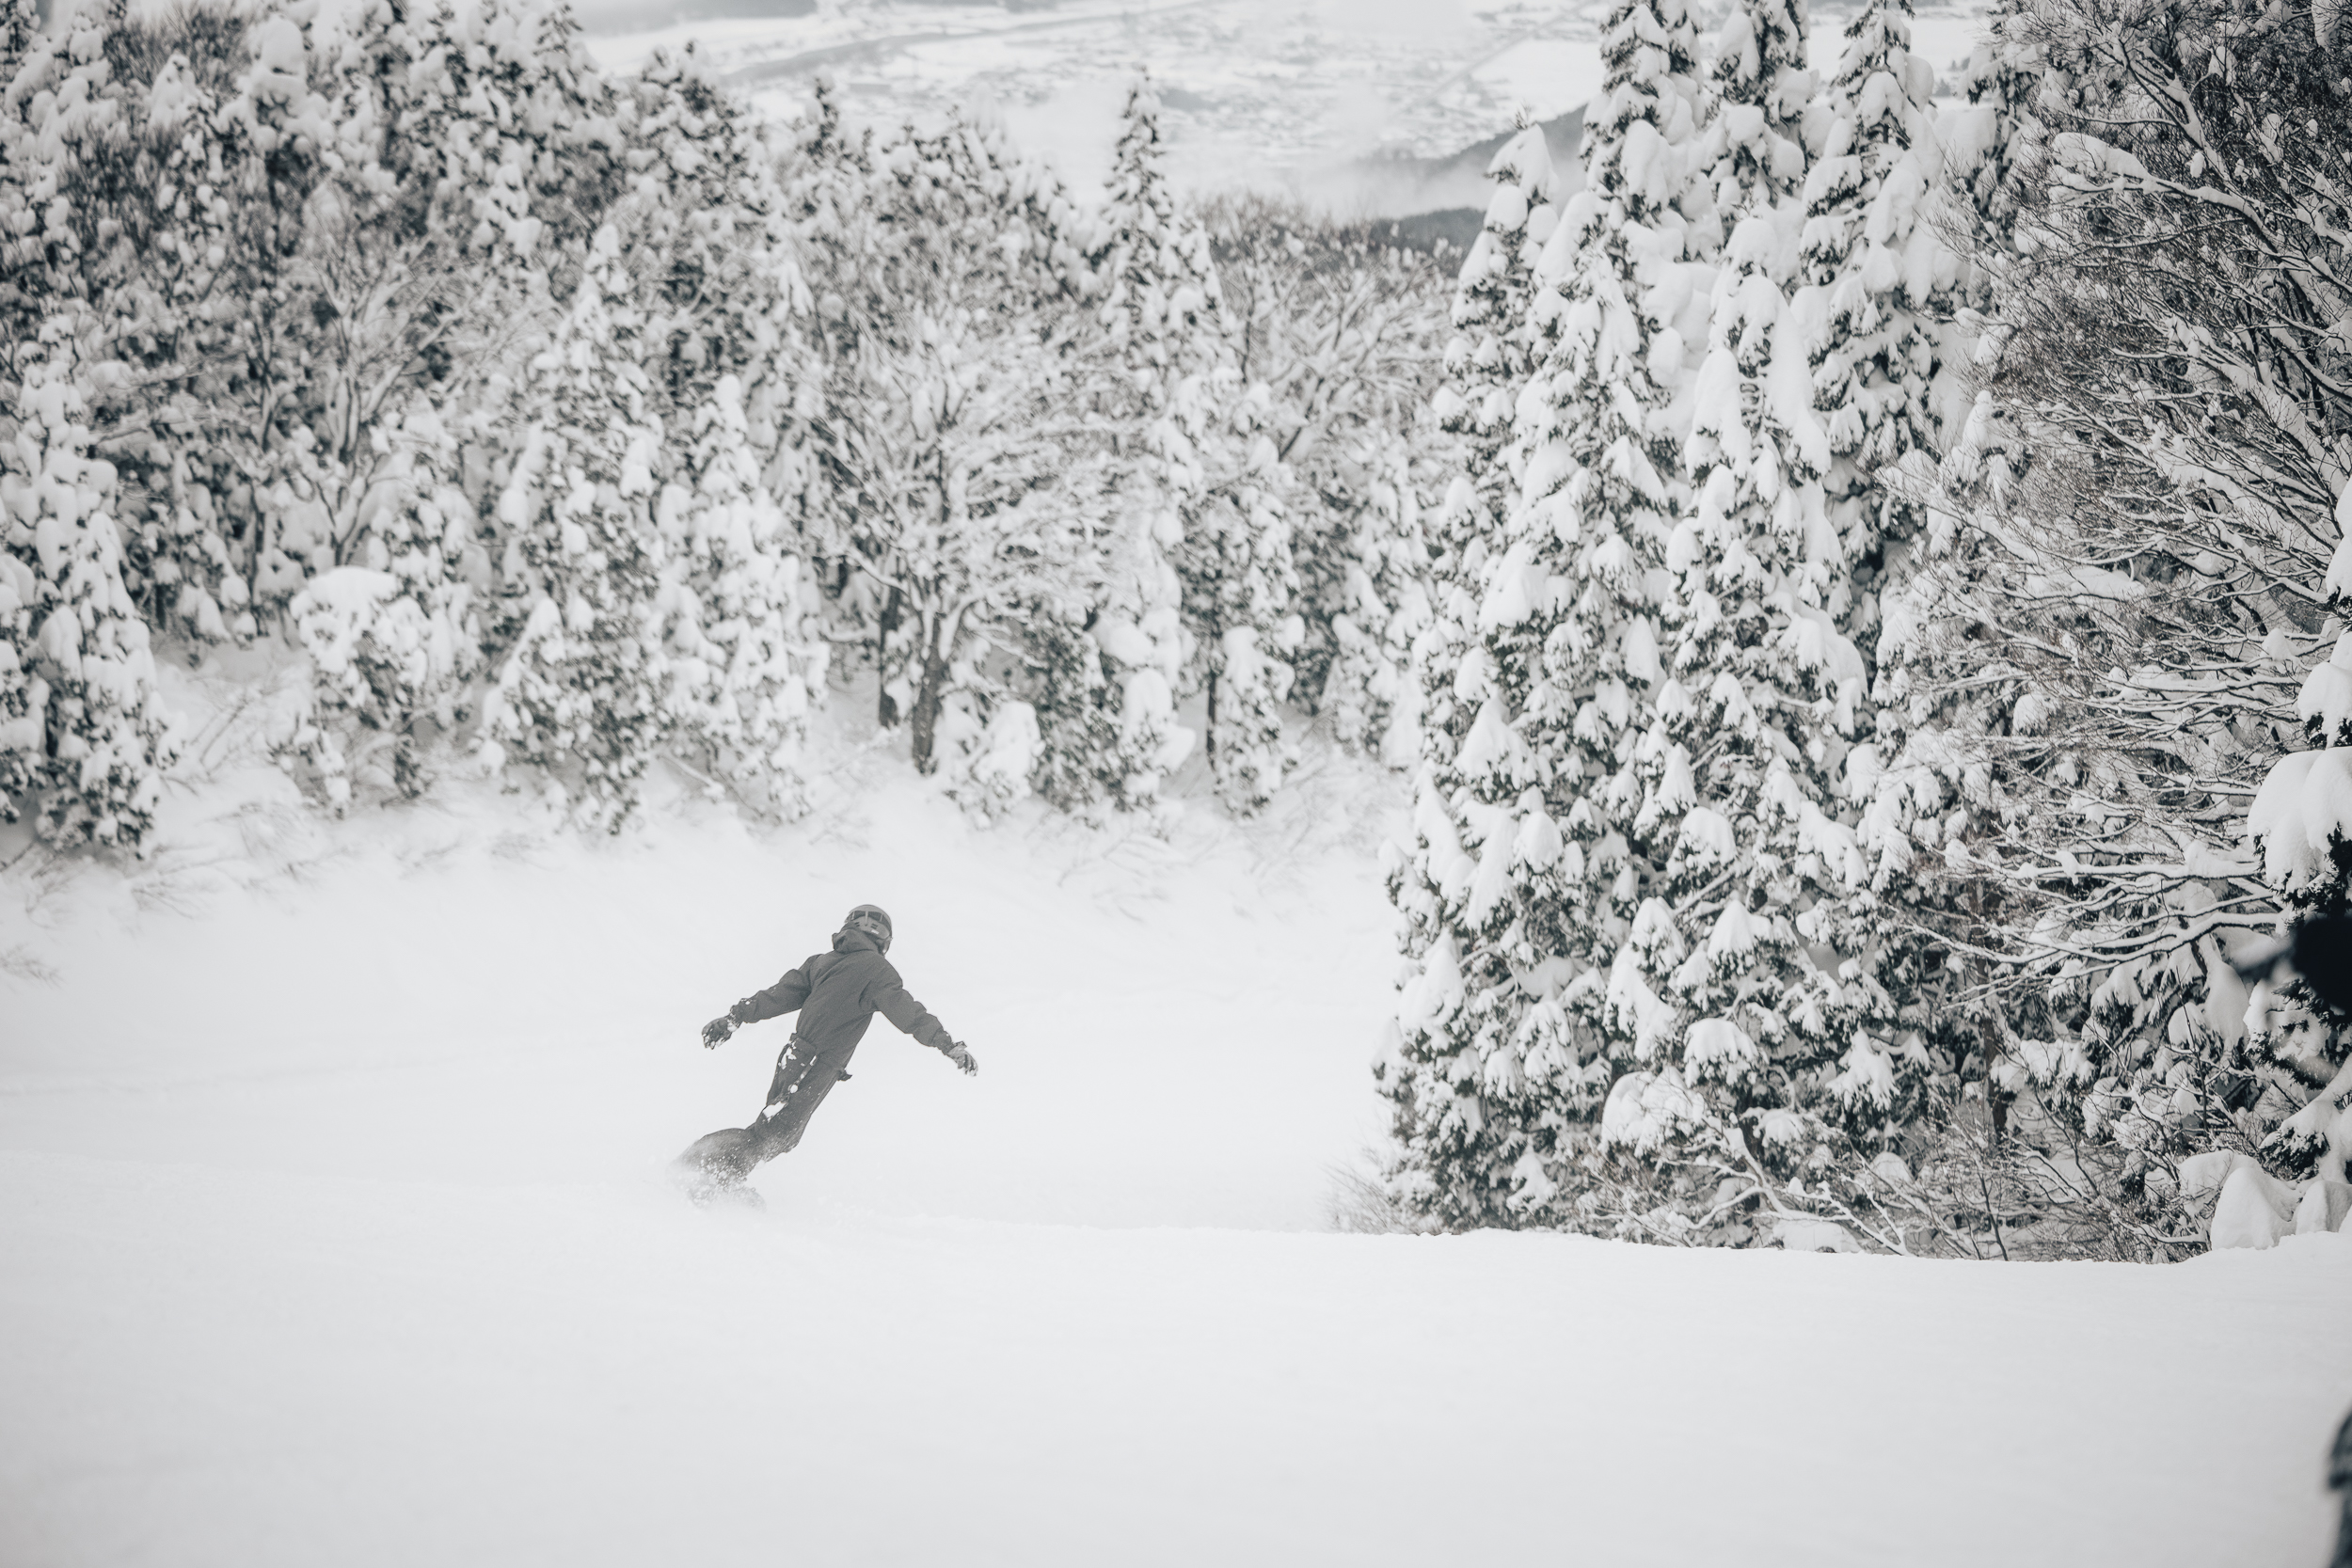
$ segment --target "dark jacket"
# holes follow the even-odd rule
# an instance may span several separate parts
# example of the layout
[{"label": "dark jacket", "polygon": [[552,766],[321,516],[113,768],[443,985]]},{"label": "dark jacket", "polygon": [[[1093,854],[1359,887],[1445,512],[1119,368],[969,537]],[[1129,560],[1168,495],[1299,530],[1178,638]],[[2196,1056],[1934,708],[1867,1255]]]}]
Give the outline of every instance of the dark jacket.
[{"label": "dark jacket", "polygon": [[736,1003],[729,1016],[745,1024],[797,1011],[801,1014],[794,1033],[816,1054],[847,1062],[877,1011],[923,1044],[944,1051],[954,1042],[940,1022],[908,993],[898,974],[868,934],[847,928],[834,937],[831,952],[814,956],[785,974],[775,985]]}]

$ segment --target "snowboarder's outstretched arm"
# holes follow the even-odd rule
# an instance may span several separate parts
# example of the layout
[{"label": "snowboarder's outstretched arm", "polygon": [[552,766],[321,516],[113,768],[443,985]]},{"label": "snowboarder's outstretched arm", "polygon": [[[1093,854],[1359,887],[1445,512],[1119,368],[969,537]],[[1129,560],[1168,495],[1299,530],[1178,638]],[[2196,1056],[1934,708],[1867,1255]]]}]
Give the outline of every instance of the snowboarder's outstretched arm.
[{"label": "snowboarder's outstretched arm", "polygon": [[798,1010],[806,1001],[812,985],[803,966],[787,972],[775,985],[737,1002],[726,1014],[706,1025],[701,1036],[706,1048],[714,1048],[730,1037],[739,1024],[758,1022]]},{"label": "snowboarder's outstretched arm", "polygon": [[916,1002],[894,974],[869,993],[868,1000],[892,1024],[925,1045],[941,1052],[967,1074],[977,1073],[977,1067],[968,1049],[953,1039],[939,1020]]},{"label": "snowboarder's outstretched arm", "polygon": [[739,1023],[756,1022],[799,1010],[806,1001],[813,985],[804,965],[789,971],[772,986],[739,1001],[729,1011],[729,1017]]}]

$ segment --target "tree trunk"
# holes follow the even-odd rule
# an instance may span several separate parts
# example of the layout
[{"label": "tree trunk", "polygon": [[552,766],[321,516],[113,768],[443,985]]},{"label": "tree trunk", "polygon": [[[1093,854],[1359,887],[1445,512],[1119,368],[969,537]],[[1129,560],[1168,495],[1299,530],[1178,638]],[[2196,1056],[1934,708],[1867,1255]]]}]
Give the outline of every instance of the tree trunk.
[{"label": "tree trunk", "polygon": [[[1994,1079],[1995,1064],[2006,1052],[2007,1037],[1998,1003],[1991,997],[1992,968],[1980,958],[1969,959],[1970,968],[1983,997],[1976,1031],[1983,1063],[1983,1086],[1992,1143],[1995,1148],[2006,1132],[2007,1103]],[[1981,950],[1995,940],[1990,929],[1984,883],[1979,879],[1971,884],[1968,902],[1971,917],[1969,940]]]},{"label": "tree trunk", "polygon": [[937,722],[941,711],[949,665],[941,649],[943,617],[929,617],[924,642],[915,655],[920,662],[920,677],[911,719],[912,756],[918,773],[929,777],[936,768],[934,751]]},{"label": "tree trunk", "polygon": [[877,721],[882,728],[896,727],[899,720],[897,704],[887,691],[890,682],[890,641],[901,619],[901,596],[898,587],[891,587],[878,621],[877,659],[878,689]]},{"label": "tree trunk", "polygon": [[1216,721],[1218,679],[1216,672],[1213,666],[1208,673],[1206,680],[1206,757],[1213,765],[1216,755],[1217,728]]}]

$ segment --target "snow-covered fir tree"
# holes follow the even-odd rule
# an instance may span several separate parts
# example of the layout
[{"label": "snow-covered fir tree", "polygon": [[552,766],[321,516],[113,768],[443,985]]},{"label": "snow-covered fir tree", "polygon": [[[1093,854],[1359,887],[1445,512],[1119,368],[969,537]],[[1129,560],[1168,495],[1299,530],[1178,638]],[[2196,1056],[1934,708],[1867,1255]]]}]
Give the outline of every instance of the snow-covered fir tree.
[{"label": "snow-covered fir tree", "polygon": [[756,794],[771,814],[796,817],[806,806],[799,761],[810,712],[823,696],[828,650],[811,612],[805,562],[788,521],[764,483],[741,382],[723,373],[706,395],[674,417],[691,428],[672,436],[684,445],[676,481],[663,491],[659,518],[665,546],[659,603],[671,653],[667,712],[674,728],[671,742],[690,762]]},{"label": "snow-covered fir tree", "polygon": [[1361,478],[1365,492],[1351,516],[1353,527],[1341,552],[1338,607],[1327,618],[1333,654],[1318,697],[1318,709],[1330,717],[1335,738],[1400,769],[1415,767],[1421,752],[1422,684],[1415,653],[1432,626],[1432,562],[1408,442],[1399,436],[1370,453]]},{"label": "snow-covered fir tree", "polygon": [[1208,695],[1210,760],[1221,800],[1237,813],[1261,808],[1295,758],[1282,734],[1279,707],[1292,675],[1284,656],[1296,640],[1290,602],[1295,585],[1272,445],[1253,431],[1223,333],[1220,289],[1205,231],[1180,213],[1163,166],[1156,97],[1146,78],[1129,91],[1091,261],[1099,283],[1098,315],[1118,370],[1104,412],[1135,431],[1136,455],[1120,502],[1140,526],[1128,544],[1132,610],[1117,611],[1136,631],[1113,656],[1131,665],[1125,687],[1143,736],[1159,734],[1163,768],[1181,756],[1173,717],[1150,718],[1188,639],[1192,646],[1191,674]]},{"label": "snow-covered fir tree", "polygon": [[[174,235],[173,252],[193,263],[174,278],[176,315],[189,331],[168,335],[175,369],[215,368],[217,379],[201,388],[164,376],[165,416],[204,430],[198,467],[226,476],[240,534],[230,559],[241,586],[220,578],[219,591],[234,598],[242,587],[258,605],[280,609],[309,575],[334,563],[337,516],[348,467],[321,431],[331,427],[331,413],[313,397],[313,378],[339,357],[323,341],[333,332],[303,274],[311,206],[328,174],[334,132],[322,24],[266,7],[248,18],[220,17],[203,45],[238,68],[208,114],[198,97],[175,130],[192,204],[184,235]],[[100,329],[119,340],[139,332],[123,315],[138,311],[148,292],[141,263],[127,258],[99,307]],[[183,545],[168,551],[199,582],[208,563]],[[142,488],[171,504],[167,485],[142,478]],[[140,410],[135,402],[111,414],[118,419]],[[155,217],[179,228],[177,209]]]},{"label": "snow-covered fir tree", "polygon": [[1297,584],[1290,553],[1290,521],[1281,495],[1288,486],[1270,440],[1260,432],[1250,440],[1246,470],[1223,485],[1192,516],[1178,558],[1185,614],[1200,651],[1200,679],[1205,693],[1209,759],[1219,800],[1237,816],[1263,810],[1297,760],[1296,749],[1284,733],[1282,707],[1295,676],[1287,657],[1304,633],[1300,619],[1291,608]]},{"label": "snow-covered fir tree", "polygon": [[32,671],[34,614],[39,598],[39,582],[29,563],[9,551],[0,550],[0,822],[18,822],[37,783],[45,728],[46,685]]},{"label": "snow-covered fir tree", "polygon": [[667,691],[666,666],[653,627],[659,581],[653,507],[664,457],[656,388],[646,370],[645,317],[624,261],[621,230],[610,223],[596,234],[568,312],[550,347],[532,362],[519,405],[514,471],[498,503],[506,558],[500,567],[506,616],[520,628],[498,671],[482,725],[491,766],[528,764],[544,770],[556,799],[581,821],[615,829],[638,803],[639,783],[660,745]]},{"label": "snow-covered fir tree", "polygon": [[[0,822],[18,822],[40,777],[46,734],[47,684],[32,669],[38,654],[32,637],[41,598],[34,554],[26,553],[12,523],[0,540]],[[9,32],[0,38],[19,56],[28,39],[16,36],[32,15],[27,8],[23,18],[8,16]]]},{"label": "snow-covered fir tree", "polygon": [[[1964,224],[1974,242],[1973,264],[1955,295],[1969,310],[1953,346],[1969,350],[1975,395],[1963,418],[1954,421],[1933,472],[1924,451],[1903,466],[1894,487],[1928,503],[1929,526],[1894,546],[1879,598],[1887,631],[1879,638],[1872,701],[1880,707],[1863,827],[1881,887],[1901,886],[1914,902],[1956,895],[1926,887],[1939,874],[1900,875],[1910,865],[1913,829],[1947,820],[1982,758],[1969,742],[1946,743],[1987,721],[1989,701],[2004,706],[2033,693],[2030,679],[1987,679],[1983,653],[1963,628],[1979,619],[1989,580],[2014,570],[2010,546],[2022,541],[2001,519],[2020,505],[2018,484],[2033,465],[2017,424],[1991,388],[2009,332],[1984,315],[2013,254],[2026,192],[2049,174],[2034,149],[2050,139],[2028,107],[2048,63],[2010,6],[1997,6],[1967,71],[1967,105],[1942,109],[1937,126],[1953,197],[1940,211]],[[2037,706],[2061,699],[2046,690],[2027,705],[2028,720]]]},{"label": "snow-covered fir tree", "polygon": [[1616,1027],[1632,1033],[1641,1066],[1613,1087],[1603,1129],[1663,1174],[1677,1203],[1648,1222],[1745,1234],[1756,1209],[1804,1212],[1803,1191],[1883,1151],[1870,1132],[1896,1118],[1905,1054],[1894,1050],[1891,1006],[1871,967],[1886,938],[1873,924],[1865,860],[1844,817],[1844,763],[1863,713],[1866,667],[1825,607],[1846,587],[1847,564],[1822,508],[1828,436],[1812,410],[1803,349],[1774,274],[1785,275],[1790,232],[1766,190],[1733,232],[1717,289],[1688,456],[1695,495],[1667,550],[1677,589],[1663,615],[1668,677],[1658,700],[1659,736],[1678,777],[1652,800],[1684,798],[1673,836],[1648,835],[1664,850],[1633,939],[1620,950],[1609,985]]},{"label": "snow-covered fir tree", "polygon": [[1760,199],[1773,206],[1786,202],[1801,184],[1807,166],[1806,122],[1813,97],[1813,78],[1804,62],[1810,27],[1804,0],[1743,0],[1730,8],[1714,43],[1708,75],[1714,100],[1693,161],[1726,230]]},{"label": "snow-covered fir tree", "polygon": [[1438,571],[1445,580],[1475,586],[1484,568],[1486,543],[1497,534],[1516,495],[1518,473],[1509,458],[1516,406],[1544,351],[1534,309],[1536,261],[1557,222],[1557,181],[1542,127],[1526,122],[1498,150],[1486,172],[1494,188],[1480,230],[1458,272],[1452,309],[1453,335],[1445,349],[1446,382],[1432,401],[1443,428],[1460,439],[1462,471],[1433,520],[1431,542],[1438,550]]},{"label": "snow-covered fir tree", "polygon": [[72,203],[57,200],[56,179],[66,148],[88,140],[106,119],[110,106],[102,99],[93,103],[91,82],[103,80],[103,67],[90,64],[103,40],[102,13],[78,9],[68,27],[46,32],[34,0],[0,0],[0,370],[13,382],[47,357],[40,346],[42,328],[82,291],[78,238],[71,223]]},{"label": "snow-covered fir tree", "polygon": [[[876,605],[871,583],[853,568],[863,507],[856,466],[844,448],[866,392],[869,341],[879,334],[887,341],[892,302],[881,285],[891,231],[882,223],[872,132],[853,132],[843,117],[839,95],[829,78],[819,75],[813,85],[812,102],[789,125],[778,165],[785,216],[811,306],[800,322],[813,365],[788,409],[783,443],[795,456],[778,497],[797,511],[800,530],[813,543],[828,577],[827,610],[838,622],[830,635],[842,641],[872,641],[878,666],[888,655],[887,605]],[[876,716],[885,725],[898,721],[898,711],[885,689]]]},{"label": "snow-covered fir tree", "polygon": [[157,73],[146,103],[146,136],[155,182],[155,227],[140,252],[138,303],[117,347],[166,388],[151,420],[180,436],[134,467],[150,502],[126,511],[127,548],[154,622],[203,641],[247,641],[260,629],[251,600],[251,563],[241,543],[249,543],[251,485],[236,483],[235,441],[210,436],[202,407],[217,378],[183,375],[229,348],[236,322],[218,320],[223,270],[235,229],[231,193],[212,176],[221,161],[221,137],[214,127],[222,105],[186,53],[175,52]]},{"label": "snow-covered fir tree", "polygon": [[42,32],[41,9],[31,0],[7,0],[0,7],[0,83],[13,83],[16,73]]},{"label": "snow-covered fir tree", "polygon": [[[2036,728],[2035,711],[2055,697],[1988,654],[1969,628],[1981,606],[1970,579],[2012,570],[1997,517],[2017,502],[2012,480],[2031,464],[1994,400],[1980,387],[1965,419],[1952,417],[1949,395],[1931,387],[1936,450],[1915,444],[1871,475],[1878,515],[1859,539],[1875,581],[1853,596],[1855,636],[1869,647],[1871,735],[1848,761],[1859,840],[1871,864],[1871,898],[1899,938],[1878,943],[1875,957],[1908,1045],[1903,1076],[1943,1101],[1912,1135],[1906,1199],[1979,1180],[2019,1132],[2046,1132],[2030,1102],[2021,1113],[2011,1092],[2029,1054],[2065,1075],[2061,1052],[2020,1052],[2020,1041],[2048,1031],[2047,990],[2024,1007],[1994,984],[1995,967],[1982,956],[2009,916],[2006,894],[1969,844],[1996,844],[2011,831],[2005,810],[1984,810],[2009,789],[1978,740],[2017,721]],[[2010,244],[2019,200],[2012,151],[2039,138],[2018,131],[2018,117],[2040,82],[1997,15],[1968,72],[1968,107],[1939,106],[1931,148],[1885,183],[1867,228],[1899,241],[1902,211],[1917,202],[1930,227],[1911,235],[1908,275],[1933,280],[1920,294],[1896,293],[1870,312],[1879,319],[1926,300],[1940,376],[1965,378],[1966,325],[1990,302],[1986,285]],[[1955,267],[1943,237],[1955,229],[1973,233],[1975,256]],[[1932,928],[1959,940],[1948,946],[1916,935]],[[1822,114],[1846,113],[1835,96],[1824,94]],[[1884,284],[1887,250],[1868,271]],[[1903,140],[1889,124],[1885,157]],[[1978,352],[1997,348],[1997,337],[1975,341]]]},{"label": "snow-covered fir tree", "polygon": [[19,601],[8,621],[23,629],[21,642],[12,638],[0,687],[10,760],[0,771],[0,793],[40,798],[39,831],[47,840],[137,849],[151,830],[161,793],[160,770],[173,759],[170,726],[156,692],[149,629],[123,583],[120,538],[112,517],[117,478],[111,465],[90,456],[90,432],[62,351],[51,345],[47,361],[24,360],[12,417],[0,417],[0,514],[10,598]]},{"label": "snow-covered fir tree", "polygon": [[1844,798],[1849,746],[1867,726],[1865,663],[1831,613],[1851,597],[1850,564],[1824,511],[1828,434],[1814,407],[1804,333],[1788,302],[1802,177],[1802,18],[1773,6],[1733,12],[1716,57],[1717,109],[1693,158],[1714,213],[1733,224],[1710,296],[1706,352],[1692,384],[1690,436],[1682,455],[1690,484],[1665,554],[1673,588],[1661,606],[1662,679],[1642,745],[1664,763],[1628,835],[1647,861],[1644,900],[1599,995],[1616,1055],[1632,1068],[1613,1086],[1602,1122],[1607,1143],[1632,1155],[1639,1225],[1671,1234],[1745,1240],[1762,1219],[1809,1212],[1814,1192],[1865,1169],[1918,1101],[1922,1050],[1896,1047],[1892,1006],[1873,968],[1884,947]]},{"label": "snow-covered fir tree", "polygon": [[1942,424],[1964,410],[1966,395],[1946,349],[1943,324],[1957,307],[1965,264],[1938,230],[1932,194],[1943,188],[1945,166],[1932,98],[1935,72],[1911,52],[1909,0],[1870,0],[1846,27],[1842,51],[1820,88],[1821,149],[1805,176],[1795,309],[1803,320],[1818,409],[1829,433],[1832,459],[1824,488],[1830,518],[1860,575],[1861,594],[1831,609],[1867,648],[1870,642],[1871,590],[1888,534],[1915,531],[1917,521],[1876,478],[1893,472],[1908,451],[1940,452]]},{"label": "snow-covered fir tree", "polygon": [[[1459,687],[1479,634],[1478,604],[1489,554],[1518,493],[1520,470],[1511,440],[1518,404],[1552,341],[1546,328],[1557,318],[1536,311],[1536,262],[1557,222],[1556,179],[1542,128],[1528,124],[1500,149],[1487,172],[1495,186],[1481,230],[1457,277],[1452,316],[1455,331],[1445,351],[1447,383],[1433,400],[1441,425],[1457,438],[1459,467],[1424,527],[1433,551],[1431,621],[1415,641],[1413,664],[1420,688],[1424,760],[1447,770],[1479,707]],[[1440,927],[1420,929],[1420,915],[1408,913],[1415,926],[1407,946],[1417,956],[1441,936]],[[1437,904],[1424,899],[1415,907],[1434,912]]]},{"label": "snow-covered fir tree", "polygon": [[2032,104],[2049,67],[2043,46],[2032,37],[2026,8],[2016,0],[1994,0],[1962,79],[1965,104],[1940,103],[1937,129],[1946,152],[1947,179],[1964,194],[1965,205],[1950,208],[1973,219],[1970,304],[1981,309],[2001,260],[2013,252],[2019,219],[2034,184],[2046,174],[2042,129]]},{"label": "snow-covered fir tree", "polygon": [[641,283],[670,446],[680,458],[656,509],[663,538],[659,602],[668,657],[670,747],[689,767],[752,795],[771,814],[794,817],[805,804],[796,763],[811,708],[822,698],[828,648],[812,618],[804,548],[770,487],[769,468],[781,461],[785,483],[798,489],[782,432],[801,369],[789,319],[807,306],[790,245],[771,150],[745,109],[701,75],[696,60],[659,55],[622,89],[621,127],[631,147],[652,155],[633,182],[640,221],[630,233],[631,269]]},{"label": "snow-covered fir tree", "polygon": [[[147,612],[167,626],[183,609],[187,627],[215,636],[248,628],[238,603],[245,583],[213,525],[212,497],[189,498],[173,482],[191,467],[185,454],[207,423],[235,424],[239,352],[250,313],[220,307],[210,285],[246,237],[232,221],[229,173],[246,170],[226,105],[238,98],[230,77],[242,63],[244,23],[190,16],[183,28],[102,5],[77,7],[59,32],[34,39],[16,70],[0,132],[13,143],[0,162],[0,207],[16,205],[7,192],[22,179],[50,193],[2,222],[9,349],[31,351],[46,332],[104,346],[76,357],[80,388],[97,429],[136,421],[155,436],[117,451],[128,583]],[[100,378],[90,369],[109,362],[119,370]]]},{"label": "snow-covered fir tree", "polygon": [[1688,754],[1647,712],[1670,688],[1659,656],[1659,611],[1669,590],[1665,563],[1681,480],[1670,408],[1682,371],[1682,329],[1652,316],[1693,245],[1708,243],[1704,199],[1684,175],[1702,102],[1695,35],[1680,4],[1630,1],[1613,9],[1603,38],[1608,75],[1587,119],[1586,187],[1568,199],[1544,257],[1557,337],[1522,400],[1518,438],[1529,449],[1516,507],[1483,579],[1477,640],[1454,681],[1455,698],[1475,711],[1457,751],[1429,762],[1416,786],[1414,850],[1390,868],[1391,892],[1406,914],[1414,972],[1400,994],[1399,1038],[1379,1068],[1404,1156],[1396,1188],[1408,1205],[1448,1223],[1595,1223],[1600,1170],[1595,1123],[1616,1060],[1650,1056],[1655,1034],[1609,986],[1611,962],[1628,942],[1652,943],[1663,906],[1643,894],[1691,804]]},{"label": "snow-covered fir tree", "polygon": [[[2346,1020],[2298,974],[2278,989],[2248,996],[2219,963],[2194,964],[2214,956],[2211,946],[2181,948],[2182,988],[2139,981],[2138,991],[2155,993],[2189,1015],[2190,1028],[2168,1028],[2176,1078],[2165,1118],[2204,1132],[2214,1127],[2214,1109],[2234,1114],[2231,1130],[2247,1138],[2284,1176],[2352,1182],[2352,1057]],[[2352,766],[2352,632],[2340,637],[2329,660],[2312,670],[2297,701],[2314,747],[2283,757],[2271,768],[2249,808],[2247,830],[2290,921],[2352,918],[2352,839],[2339,792]],[[2134,1065],[2114,1045],[2134,1032],[2105,1017],[2089,1040],[2096,1065]],[[2130,1073],[2137,1096],[2109,1085],[2108,1104],[2150,1119],[2158,1084]],[[2352,547],[2340,546],[2326,585],[2338,604],[2352,594]],[[2346,483],[2333,518],[2344,538],[2352,539],[2352,483]],[[2210,1000],[2200,1009],[2193,987],[2201,979]]]}]

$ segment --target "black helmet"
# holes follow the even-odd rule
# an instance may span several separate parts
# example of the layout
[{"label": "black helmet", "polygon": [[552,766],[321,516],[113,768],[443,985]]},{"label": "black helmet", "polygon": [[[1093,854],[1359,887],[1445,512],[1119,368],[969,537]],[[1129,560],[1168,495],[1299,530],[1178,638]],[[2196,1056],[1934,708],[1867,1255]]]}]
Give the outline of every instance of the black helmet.
[{"label": "black helmet", "polygon": [[876,904],[862,904],[852,909],[845,919],[844,929],[860,929],[873,938],[885,954],[892,942],[893,927],[889,915]]}]

